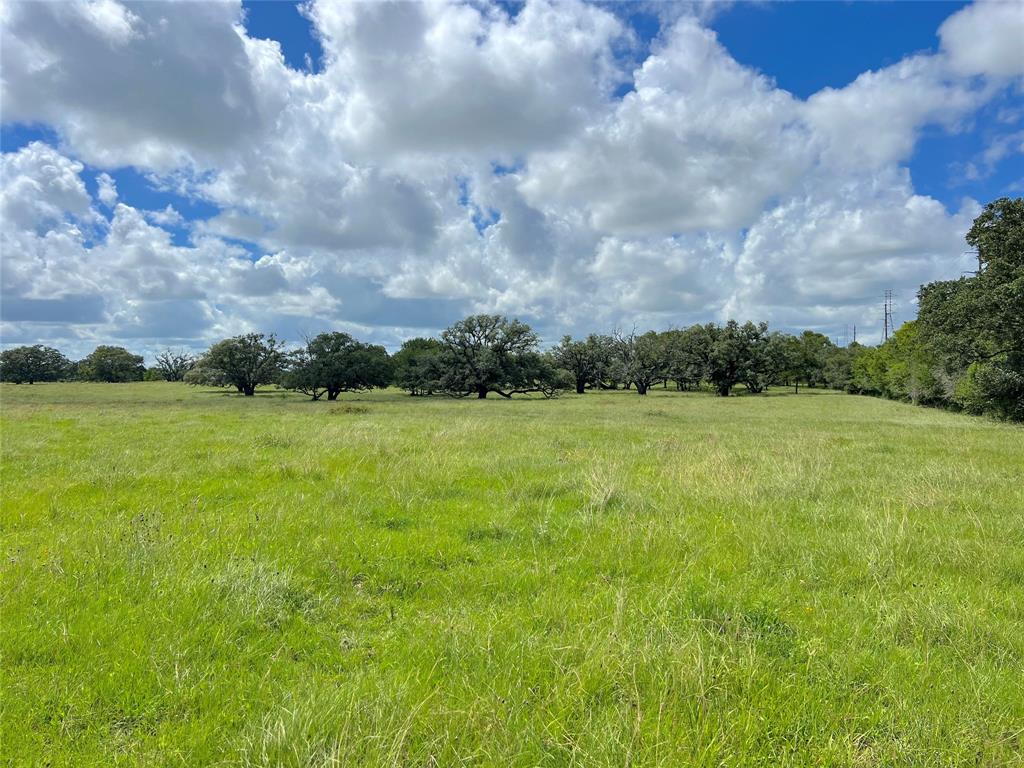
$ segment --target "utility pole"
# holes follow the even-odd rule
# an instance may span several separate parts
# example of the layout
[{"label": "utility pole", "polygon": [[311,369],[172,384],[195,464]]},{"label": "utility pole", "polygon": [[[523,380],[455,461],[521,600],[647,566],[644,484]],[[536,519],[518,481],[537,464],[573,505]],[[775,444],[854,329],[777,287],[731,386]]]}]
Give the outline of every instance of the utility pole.
[{"label": "utility pole", "polygon": [[883,341],[887,341],[891,331],[895,332],[892,315],[892,290],[888,288],[885,292],[883,312]]},{"label": "utility pole", "polygon": [[856,344],[857,340],[857,328],[855,323],[853,326],[853,332],[852,343]]}]

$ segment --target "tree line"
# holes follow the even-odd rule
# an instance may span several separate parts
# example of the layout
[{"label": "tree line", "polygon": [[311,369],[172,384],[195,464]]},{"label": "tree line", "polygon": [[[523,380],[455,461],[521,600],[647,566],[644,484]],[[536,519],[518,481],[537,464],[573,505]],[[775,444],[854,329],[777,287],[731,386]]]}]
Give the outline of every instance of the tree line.
[{"label": "tree line", "polygon": [[643,333],[618,331],[577,339],[566,336],[550,350],[541,350],[538,336],[526,323],[499,315],[480,314],[462,319],[434,338],[408,339],[395,354],[341,332],[321,333],[294,350],[272,334],[248,333],[219,341],[197,357],[184,351],[164,350],[147,369],[142,358],[121,347],[101,346],[83,360],[73,363],[57,350],[40,345],[10,349],[0,354],[0,380],[18,382],[73,380],[117,382],[159,379],[204,386],[231,387],[249,397],[261,386],[274,385],[306,394],[313,400],[335,400],[340,394],[398,385],[414,396],[485,397],[537,393],[549,398],[567,390],[631,389],[641,396],[657,385],[681,390],[707,389],[723,397],[740,388],[755,394],[775,385],[831,388],[1024,421],[1024,199],[1001,199],[987,206],[966,237],[977,251],[979,269],[970,277],[928,284],[919,289],[919,319],[906,323],[880,347],[835,345],[827,336],[810,330],[797,335],[768,330],[768,324],[731,321]]}]

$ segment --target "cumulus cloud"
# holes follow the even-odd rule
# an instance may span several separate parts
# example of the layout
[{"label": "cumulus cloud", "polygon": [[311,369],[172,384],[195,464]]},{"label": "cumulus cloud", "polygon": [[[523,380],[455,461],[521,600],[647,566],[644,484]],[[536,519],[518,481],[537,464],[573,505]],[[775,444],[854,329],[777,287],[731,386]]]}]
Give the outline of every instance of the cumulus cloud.
[{"label": "cumulus cloud", "polygon": [[540,146],[550,146],[581,127],[593,114],[603,109],[610,93],[622,78],[611,45],[627,33],[622,23],[606,9],[574,0],[559,2],[537,0],[522,7],[513,19],[498,6],[465,4],[392,2],[342,4],[321,2],[312,4],[310,14],[321,35],[329,64],[324,75],[338,109],[337,135],[366,155],[377,157],[397,151],[516,154]]},{"label": "cumulus cloud", "polygon": [[[980,108],[1021,74],[1019,4],[986,2],[956,12],[940,29],[941,50],[918,54],[802,100],[734,59],[709,28],[701,6],[657,9],[663,26],[647,52],[614,6],[533,0],[514,10],[492,3],[309,3],[303,7],[325,49],[322,71],[289,69],[278,42],[249,38],[239,2],[177,5],[96,0],[61,3],[8,2],[1,7],[4,121],[43,123],[57,132],[57,147],[37,141],[2,156],[3,340],[65,339],[76,355],[97,341],[127,340],[147,350],[172,341],[197,347],[226,334],[257,328],[292,336],[336,326],[392,346],[407,335],[434,331],[469,311],[500,311],[528,318],[551,340],[562,334],[638,324],[659,327],[731,316],[826,329],[871,317],[878,293],[891,286],[908,302],[920,282],[959,274],[963,237],[977,204],[953,211],[915,190],[905,166],[924,130],[966,131]],[[109,172],[132,166],[176,201],[147,211],[128,205]],[[1019,129],[1005,128],[975,164],[978,176],[1021,149]],[[217,212],[193,221],[176,197],[202,202]],[[82,179],[96,178],[95,200]]]},{"label": "cumulus cloud", "polygon": [[762,76],[737,64],[717,41],[714,34],[691,18],[682,18],[635,74],[635,91],[627,95],[611,115],[592,126],[566,149],[534,155],[520,189],[534,205],[548,199],[589,209],[592,224],[598,230],[611,233],[658,234],[745,226],[760,210],[767,199],[784,191],[811,162],[804,148],[809,137],[798,122],[796,101]]},{"label": "cumulus cloud", "polygon": [[1009,78],[1024,76],[1024,6],[1016,0],[983,0],[963,9],[946,20],[939,29],[943,50],[947,53],[953,70],[963,75],[984,75]]},{"label": "cumulus cloud", "polygon": [[108,174],[104,172],[99,174],[96,178],[98,189],[97,196],[101,203],[107,207],[111,207],[117,202],[118,196],[115,180]]},{"label": "cumulus cloud", "polygon": [[192,3],[185,8],[162,2],[136,3],[129,9],[114,0],[94,2],[14,2],[6,3],[2,52],[4,121],[43,122],[58,128],[81,159],[101,167],[128,165],[167,169],[190,162],[209,163],[224,156],[272,119],[272,107],[260,102],[246,48],[237,25],[242,11],[238,2]]}]

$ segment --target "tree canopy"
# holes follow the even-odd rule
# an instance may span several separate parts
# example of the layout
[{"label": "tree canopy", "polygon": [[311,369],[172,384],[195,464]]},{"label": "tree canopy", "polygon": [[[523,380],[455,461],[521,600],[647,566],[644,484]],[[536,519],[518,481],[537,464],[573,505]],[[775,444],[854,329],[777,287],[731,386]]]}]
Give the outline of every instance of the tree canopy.
[{"label": "tree canopy", "polygon": [[281,378],[283,388],[299,391],[317,400],[326,393],[328,400],[335,401],[341,392],[359,391],[388,386],[392,380],[391,361],[384,347],[362,343],[344,332],[321,333],[308,341],[304,347],[292,353],[286,369]]},{"label": "tree canopy", "polygon": [[122,347],[101,345],[78,364],[78,374],[80,378],[90,381],[120,383],[142,380],[145,372],[144,360],[142,356],[134,354]]},{"label": "tree canopy", "polygon": [[27,383],[56,381],[68,375],[73,364],[57,349],[41,345],[17,347],[3,351],[0,355],[0,380],[16,383]]},{"label": "tree canopy", "polygon": [[527,324],[498,315],[475,315],[458,322],[442,332],[439,358],[440,386],[447,393],[454,396],[476,395],[481,400],[491,392],[507,398],[515,394],[539,392],[547,396],[553,395],[558,389],[558,373],[550,360],[541,356],[538,351],[538,337]]},{"label": "tree canopy", "polygon": [[220,377],[246,396],[253,396],[259,386],[277,382],[285,366],[286,358],[283,350],[284,344],[273,335],[250,333],[223,340],[211,346],[202,359],[202,366],[213,377]]}]

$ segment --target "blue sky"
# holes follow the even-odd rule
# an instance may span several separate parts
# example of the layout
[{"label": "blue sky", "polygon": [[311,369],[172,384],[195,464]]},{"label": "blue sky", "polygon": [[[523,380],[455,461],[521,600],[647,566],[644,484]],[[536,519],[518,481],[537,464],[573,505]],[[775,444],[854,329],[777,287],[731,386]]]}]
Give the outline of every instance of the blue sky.
[{"label": "blue sky", "polygon": [[[663,327],[736,316],[838,335],[848,324],[872,324],[881,287],[896,289],[901,319],[910,319],[917,284],[959,272],[963,232],[980,204],[1024,188],[1024,111],[1019,44],[1021,6],[1011,3],[741,3],[694,7],[664,3],[389,6],[273,2],[203,5],[159,19],[153,7],[106,0],[98,6],[16,4],[4,34],[5,112],[0,139],[5,159],[4,296],[10,307],[34,306],[32,317],[3,316],[4,343],[46,337],[77,347],[121,335],[153,349],[170,342],[199,347],[218,335],[254,327],[294,334],[321,327],[344,327],[392,346],[471,311],[502,311],[528,318],[548,337],[630,324]],[[83,269],[65,284],[39,268],[62,258]],[[55,69],[43,73],[29,65],[34,51],[50,51]],[[61,302],[52,322],[40,321],[38,301]],[[68,322],[79,296],[90,322]]]}]

